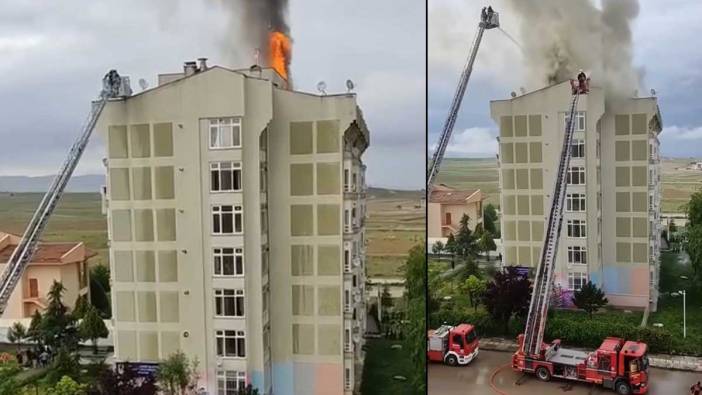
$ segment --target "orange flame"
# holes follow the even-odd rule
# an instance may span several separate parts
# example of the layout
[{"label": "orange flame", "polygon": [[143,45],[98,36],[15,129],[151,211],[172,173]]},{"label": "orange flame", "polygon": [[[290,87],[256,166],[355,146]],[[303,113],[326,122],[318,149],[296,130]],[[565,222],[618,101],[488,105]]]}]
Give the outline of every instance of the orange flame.
[{"label": "orange flame", "polygon": [[269,62],[271,67],[287,81],[289,77],[289,68],[292,46],[291,39],[281,32],[271,32],[269,36]]}]

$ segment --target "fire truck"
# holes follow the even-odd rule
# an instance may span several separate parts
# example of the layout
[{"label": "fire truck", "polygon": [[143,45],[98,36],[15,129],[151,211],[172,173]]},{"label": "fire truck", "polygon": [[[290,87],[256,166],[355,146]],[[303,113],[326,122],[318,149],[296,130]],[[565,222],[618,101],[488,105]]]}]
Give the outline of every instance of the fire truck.
[{"label": "fire truck", "polygon": [[554,184],[553,198],[549,214],[540,260],[536,270],[531,300],[524,333],[518,336],[518,349],[512,357],[512,368],[519,372],[534,373],[538,379],[545,381],[556,378],[592,383],[614,390],[620,395],[645,394],[648,390],[648,364],[646,344],[612,337],[606,338],[598,349],[589,353],[561,348],[560,340],[554,340],[550,345],[543,342],[551,292],[553,287],[556,254],[563,220],[563,208],[567,185],[567,174],[571,157],[571,148],[579,96],[589,93],[589,81],[583,74],[579,76],[580,84],[571,81],[573,93],[567,117],[560,158]]},{"label": "fire truck", "polygon": [[429,361],[436,362],[442,362],[451,366],[466,365],[470,363],[479,353],[479,341],[474,326],[469,324],[461,324],[456,326],[444,325],[435,330],[429,330],[428,334],[427,355]]}]

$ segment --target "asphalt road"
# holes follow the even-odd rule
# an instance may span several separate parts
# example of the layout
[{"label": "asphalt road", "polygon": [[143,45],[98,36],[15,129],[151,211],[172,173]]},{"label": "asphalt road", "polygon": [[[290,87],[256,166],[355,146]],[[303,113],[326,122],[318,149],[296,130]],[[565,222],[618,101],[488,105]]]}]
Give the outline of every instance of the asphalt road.
[{"label": "asphalt road", "polygon": [[[494,376],[494,382],[497,388],[505,394],[512,395],[610,395],[615,393],[597,386],[556,380],[549,382],[542,382],[531,376],[526,376],[513,372],[509,366],[505,366],[510,362],[511,353],[481,350],[479,355],[470,365],[462,367],[451,367],[431,362],[428,367],[428,394],[433,395],[498,395],[490,386],[491,378],[495,370],[503,366]],[[702,373],[697,373],[649,368],[650,377],[649,382],[650,387],[649,394],[656,395],[688,395],[690,386],[696,382],[702,380]]]}]

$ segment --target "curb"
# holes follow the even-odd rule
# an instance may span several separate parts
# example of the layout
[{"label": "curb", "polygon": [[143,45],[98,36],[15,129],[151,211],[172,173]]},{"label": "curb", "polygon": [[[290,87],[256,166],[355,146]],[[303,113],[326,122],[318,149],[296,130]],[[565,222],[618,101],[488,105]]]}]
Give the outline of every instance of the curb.
[{"label": "curb", "polygon": [[[696,372],[702,372],[702,358],[698,357],[669,355],[663,354],[649,354],[649,365],[656,368],[676,370]],[[480,338],[480,348],[484,350],[503,352],[514,352],[518,349],[516,342],[500,338]],[[574,347],[573,349],[587,351],[589,350]]]}]

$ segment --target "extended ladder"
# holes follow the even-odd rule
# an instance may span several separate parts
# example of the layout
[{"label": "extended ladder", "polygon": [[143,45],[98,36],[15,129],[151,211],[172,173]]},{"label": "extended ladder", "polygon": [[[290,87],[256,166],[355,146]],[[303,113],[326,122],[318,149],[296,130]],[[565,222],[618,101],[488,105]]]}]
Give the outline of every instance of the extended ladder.
[{"label": "extended ladder", "polygon": [[575,118],[580,91],[576,90],[573,95],[567,119],[563,144],[555,180],[551,208],[549,214],[546,235],[534,282],[524,336],[523,351],[527,356],[537,356],[540,352],[543,339],[553,281],[555,261],[563,218],[563,206],[565,201],[568,171],[571,157],[571,147],[575,124]]},{"label": "extended ladder", "polygon": [[479,46],[485,29],[491,29],[499,26],[499,14],[495,12],[491,12],[483,15],[479,24],[478,31],[475,39],[468,59],[461,74],[459,82],[450,107],[449,112],[441,133],[436,150],[435,149],[427,176],[427,196],[430,196],[432,188],[446,149],[448,145],[468,83]]},{"label": "extended ladder", "polygon": [[4,312],[8,301],[27,265],[31,260],[36,250],[41,235],[86,147],[90,137],[98,119],[108,100],[119,95],[122,79],[115,70],[111,70],[103,79],[103,88],[97,102],[93,105],[82,133],[70,149],[69,154],[40,203],[17,246],[13,252],[0,277],[0,318]]}]

